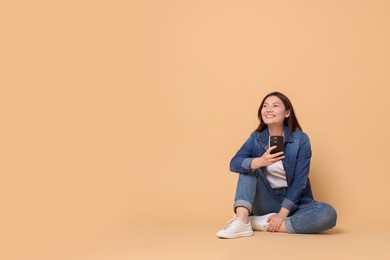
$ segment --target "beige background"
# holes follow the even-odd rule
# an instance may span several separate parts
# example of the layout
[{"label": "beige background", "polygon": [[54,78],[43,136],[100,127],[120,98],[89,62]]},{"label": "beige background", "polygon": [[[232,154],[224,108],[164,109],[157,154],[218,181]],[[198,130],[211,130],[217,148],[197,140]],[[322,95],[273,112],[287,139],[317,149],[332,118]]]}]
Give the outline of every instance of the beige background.
[{"label": "beige background", "polygon": [[[390,1],[236,1],[224,0],[192,1],[151,1],[11,1],[0,3],[1,46],[0,51],[0,98],[1,132],[0,151],[1,249],[2,259],[99,259],[129,259],[186,258],[233,259],[240,256],[242,251],[252,255],[255,241],[268,241],[268,254],[281,254],[274,245],[282,245],[288,251],[304,247],[319,251],[329,247],[344,257],[355,251],[356,256],[368,257],[373,253],[385,258],[390,254],[383,242],[388,241],[389,189],[388,149],[389,145],[390,25]],[[237,175],[229,172],[229,160],[257,125],[256,112],[263,96],[274,89],[285,93],[294,104],[300,123],[311,138],[313,153],[311,176],[316,199],[333,204],[339,213],[338,227],[326,236],[287,236],[280,234],[256,234],[255,238],[230,241],[216,240],[215,233],[230,217]]]}]

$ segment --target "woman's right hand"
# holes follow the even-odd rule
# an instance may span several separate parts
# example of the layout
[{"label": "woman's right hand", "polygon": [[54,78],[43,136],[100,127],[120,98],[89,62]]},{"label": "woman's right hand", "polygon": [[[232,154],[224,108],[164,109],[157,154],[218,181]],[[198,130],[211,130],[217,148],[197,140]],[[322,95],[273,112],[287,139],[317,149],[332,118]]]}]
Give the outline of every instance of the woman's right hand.
[{"label": "woman's right hand", "polygon": [[260,157],[254,158],[251,163],[251,167],[252,169],[256,169],[261,167],[268,166],[280,160],[285,158],[284,153],[285,152],[280,152],[273,154],[270,152],[278,146],[272,146]]}]

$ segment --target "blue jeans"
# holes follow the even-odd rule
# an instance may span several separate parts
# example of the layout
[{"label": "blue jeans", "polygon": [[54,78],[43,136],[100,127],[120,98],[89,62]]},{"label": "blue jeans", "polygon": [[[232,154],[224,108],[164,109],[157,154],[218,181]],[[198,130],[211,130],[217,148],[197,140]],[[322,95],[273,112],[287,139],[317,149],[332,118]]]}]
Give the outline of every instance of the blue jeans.
[{"label": "blue jeans", "polygon": [[[234,206],[234,210],[238,207],[246,207],[251,215],[264,215],[270,213],[276,213],[280,211],[282,202],[286,189],[272,189],[265,176],[261,170],[257,170],[253,173],[243,174],[239,174]],[[290,212],[289,216],[284,221],[288,233],[318,233],[333,228],[336,224],[337,214],[334,208],[328,204],[314,201],[313,202],[299,205],[299,209],[294,212]]]}]

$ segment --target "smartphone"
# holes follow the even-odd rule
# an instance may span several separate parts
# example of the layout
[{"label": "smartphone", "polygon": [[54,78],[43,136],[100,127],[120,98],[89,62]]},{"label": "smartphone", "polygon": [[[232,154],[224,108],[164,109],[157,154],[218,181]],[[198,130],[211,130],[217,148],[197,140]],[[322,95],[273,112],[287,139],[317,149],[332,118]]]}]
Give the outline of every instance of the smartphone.
[{"label": "smartphone", "polygon": [[276,146],[278,146],[269,153],[273,154],[284,151],[284,137],[282,136],[270,136],[269,139],[269,147]]}]

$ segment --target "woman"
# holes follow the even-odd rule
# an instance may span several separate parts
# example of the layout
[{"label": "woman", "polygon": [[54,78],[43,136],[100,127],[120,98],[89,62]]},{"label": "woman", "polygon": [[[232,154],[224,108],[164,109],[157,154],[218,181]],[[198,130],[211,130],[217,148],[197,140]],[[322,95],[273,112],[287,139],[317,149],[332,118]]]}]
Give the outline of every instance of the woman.
[{"label": "woman", "polygon": [[[286,96],[279,92],[273,92],[264,97],[258,110],[259,126],[250,136],[232,159],[230,163],[230,170],[239,174],[234,206],[236,216],[227,227],[217,233],[218,238],[235,238],[253,235],[253,230],[276,232],[299,233],[318,233],[330,229],[336,225],[337,214],[334,208],[328,204],[314,201],[308,176],[311,156],[311,150],[309,138],[301,129],[290,101]],[[271,153],[276,146],[269,147],[269,136],[284,136],[284,152]]]}]

